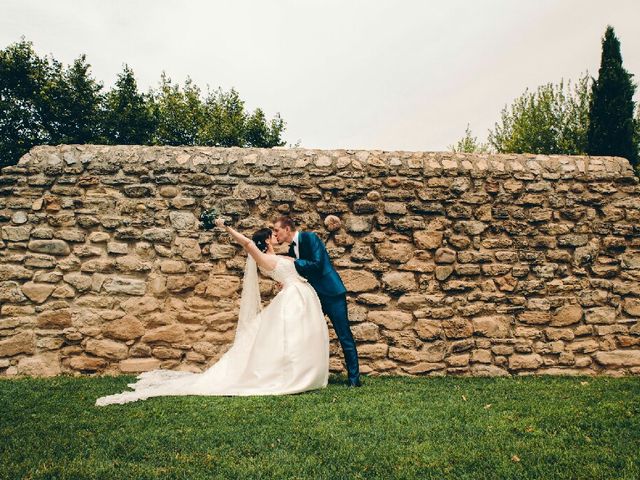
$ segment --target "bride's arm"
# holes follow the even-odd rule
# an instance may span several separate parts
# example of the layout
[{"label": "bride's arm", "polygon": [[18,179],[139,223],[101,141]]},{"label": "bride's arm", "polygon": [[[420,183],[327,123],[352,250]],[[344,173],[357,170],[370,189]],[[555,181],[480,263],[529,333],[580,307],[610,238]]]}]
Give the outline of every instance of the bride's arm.
[{"label": "bride's arm", "polygon": [[243,235],[232,228],[224,224],[223,219],[216,219],[216,226],[224,228],[232,237],[235,241],[241,245],[247,252],[250,255],[254,258],[258,266],[266,270],[272,270],[276,265],[277,261],[275,255],[268,255],[260,251],[252,240]]}]

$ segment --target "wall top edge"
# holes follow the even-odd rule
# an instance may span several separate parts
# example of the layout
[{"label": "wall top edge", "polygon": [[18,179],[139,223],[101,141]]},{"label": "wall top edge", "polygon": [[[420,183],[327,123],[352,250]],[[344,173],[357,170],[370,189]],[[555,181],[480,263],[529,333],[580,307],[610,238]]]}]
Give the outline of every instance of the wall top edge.
[{"label": "wall top edge", "polygon": [[531,173],[536,175],[547,172],[555,172],[563,178],[592,174],[602,177],[635,177],[630,161],[621,157],[520,154],[453,153],[448,152],[363,150],[342,149],[330,150],[299,148],[259,148],[184,146],[96,145],[35,146],[19,160],[17,166],[4,168],[12,170],[24,168],[32,170],[36,167],[57,167],[89,165],[100,162],[127,164],[132,162],[159,165],[177,170],[189,171],[200,166],[227,164],[296,168],[305,170],[316,169],[346,170],[403,169],[418,172],[465,173],[502,174]]}]

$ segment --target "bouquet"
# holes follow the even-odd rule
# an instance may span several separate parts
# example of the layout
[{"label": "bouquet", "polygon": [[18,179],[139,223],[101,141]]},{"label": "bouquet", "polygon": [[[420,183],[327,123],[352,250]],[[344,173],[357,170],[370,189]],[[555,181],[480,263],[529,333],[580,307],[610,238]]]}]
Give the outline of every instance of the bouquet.
[{"label": "bouquet", "polygon": [[200,215],[200,219],[202,227],[206,230],[209,230],[215,227],[215,222],[219,215],[215,207],[207,210],[203,210]]}]

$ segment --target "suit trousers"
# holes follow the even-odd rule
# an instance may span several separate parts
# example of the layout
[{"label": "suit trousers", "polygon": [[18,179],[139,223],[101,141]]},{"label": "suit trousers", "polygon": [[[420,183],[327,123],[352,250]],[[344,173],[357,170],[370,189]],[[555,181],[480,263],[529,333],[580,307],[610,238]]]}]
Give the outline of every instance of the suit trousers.
[{"label": "suit trousers", "polygon": [[343,351],[348,374],[349,382],[353,383],[359,381],[359,366],[356,346],[349,324],[346,297],[346,293],[341,295],[333,296],[318,295],[320,300],[323,312],[328,316],[331,321]]}]

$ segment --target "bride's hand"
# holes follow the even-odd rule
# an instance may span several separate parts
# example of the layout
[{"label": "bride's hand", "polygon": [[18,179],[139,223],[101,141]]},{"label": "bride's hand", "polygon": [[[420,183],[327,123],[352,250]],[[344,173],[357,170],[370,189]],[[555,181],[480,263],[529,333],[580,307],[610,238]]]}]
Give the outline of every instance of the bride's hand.
[{"label": "bride's hand", "polygon": [[224,227],[224,220],[220,218],[217,218],[215,221],[216,226],[221,228]]}]

